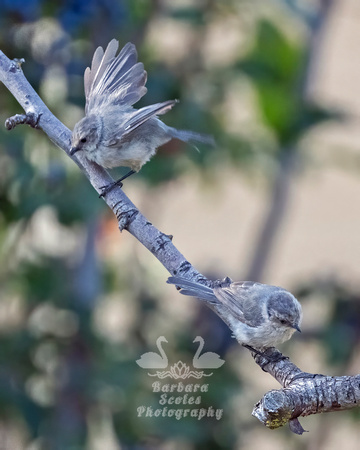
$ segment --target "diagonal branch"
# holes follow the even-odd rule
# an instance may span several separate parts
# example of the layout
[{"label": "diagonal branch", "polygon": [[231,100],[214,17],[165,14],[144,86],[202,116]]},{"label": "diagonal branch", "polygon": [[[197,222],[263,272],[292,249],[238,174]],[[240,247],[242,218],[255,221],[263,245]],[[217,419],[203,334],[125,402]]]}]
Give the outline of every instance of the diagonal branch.
[{"label": "diagonal branch", "polygon": [[[293,432],[301,434],[303,430],[296,417],[322,412],[348,409],[358,406],[360,399],[360,375],[355,377],[329,377],[321,375],[312,375],[303,372],[275,349],[267,349],[263,356],[253,355],[257,364],[276,379],[283,386],[282,390],[268,392],[254,408],[253,414],[269,428],[277,428],[289,422]],[[192,266],[173,244],[171,238],[160,231],[145,218],[120,188],[115,188],[106,195],[105,201],[114,213],[118,221],[120,231],[125,229],[143,244],[173,276],[179,276],[211,286],[215,283],[208,280]],[[53,143],[69,154],[71,132],[53,115],[28,82],[23,73],[18,60],[11,61],[0,50],[0,79],[19,102],[26,114],[16,115],[6,121],[10,129],[22,122],[43,130]],[[88,179],[97,192],[101,193],[101,187],[113,181],[106,170],[81,155],[71,157]],[[216,304],[205,303],[218,315],[229,325],[228,321]]]},{"label": "diagonal branch", "polygon": [[[172,275],[181,275],[193,279],[206,281],[204,277],[193,267],[171,242],[171,238],[158,230],[143,216],[120,188],[115,188],[106,195],[105,201],[114,213],[118,221],[120,231],[125,229],[143,244],[161,263]],[[36,116],[35,124],[44,131],[53,143],[69,154],[71,132],[51,112],[40,98],[24,76],[21,66],[17,61],[11,61],[0,50],[0,79],[14,96],[25,111],[26,117],[22,115],[17,115],[7,120],[7,124],[30,123]],[[101,187],[113,181],[108,172],[82,155],[78,154],[72,158],[88,179],[98,193],[102,192]]]}]

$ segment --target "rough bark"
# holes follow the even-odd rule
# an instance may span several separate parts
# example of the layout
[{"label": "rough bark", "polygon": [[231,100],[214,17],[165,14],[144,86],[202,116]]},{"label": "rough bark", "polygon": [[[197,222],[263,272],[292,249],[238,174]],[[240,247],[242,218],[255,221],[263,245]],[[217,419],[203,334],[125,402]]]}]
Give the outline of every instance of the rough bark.
[{"label": "rough bark", "polygon": [[253,354],[256,363],[266,372],[275,378],[283,388],[279,390],[272,390],[266,393],[263,397],[254,407],[252,414],[266,426],[271,429],[276,429],[288,423],[292,431],[297,434],[301,434],[305,431],[298,421],[298,417],[327,412],[343,411],[360,406],[360,375],[335,377],[318,374],[312,374],[302,371],[287,358],[283,357],[274,347],[264,352],[264,357]]}]

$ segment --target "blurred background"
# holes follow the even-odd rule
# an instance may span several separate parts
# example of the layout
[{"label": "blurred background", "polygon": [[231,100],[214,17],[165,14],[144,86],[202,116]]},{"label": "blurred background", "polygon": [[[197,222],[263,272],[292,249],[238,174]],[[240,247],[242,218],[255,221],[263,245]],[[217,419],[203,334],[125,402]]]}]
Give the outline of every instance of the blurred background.
[{"label": "blurred background", "polygon": [[[71,129],[84,113],[83,73],[96,47],[117,38],[121,45],[133,41],[148,73],[148,93],[137,106],[178,98],[181,103],[162,119],[169,125],[215,135],[217,147],[195,149],[175,141],[160,149],[157,156],[123,186],[126,193],[155,226],[174,237],[174,244],[201,273],[214,278],[252,279],[283,286],[298,296],[304,308],[303,333],[281,348],[305,371],[333,375],[350,375],[360,373],[360,208],[360,110],[359,79],[360,3],[356,0],[92,0],[46,1],[0,0],[0,48],[9,58],[25,58],[24,74],[54,114]],[[116,220],[75,165],[39,131],[20,126],[10,133],[0,126],[0,450],[86,449],[90,450],[149,449],[174,450],[217,449],[336,449],[346,441],[346,449],[359,448],[359,411],[313,416],[300,420],[309,433],[295,437],[287,427],[271,432],[250,415],[253,407],[266,391],[280,386],[256,366],[249,353],[236,344],[225,324],[195,299],[180,296],[173,287],[165,284],[168,273],[130,234],[118,232]],[[151,392],[154,379],[134,363],[145,352],[156,350],[155,340],[164,335],[169,342],[163,344],[171,364],[181,361],[190,366],[198,344],[192,342],[197,335],[205,338],[205,351],[217,352],[226,363],[208,380],[210,392],[201,394],[202,405],[224,410],[223,419],[138,418],[136,409],[141,405],[159,406],[159,394]],[[22,111],[13,96],[1,85],[0,121]]]}]

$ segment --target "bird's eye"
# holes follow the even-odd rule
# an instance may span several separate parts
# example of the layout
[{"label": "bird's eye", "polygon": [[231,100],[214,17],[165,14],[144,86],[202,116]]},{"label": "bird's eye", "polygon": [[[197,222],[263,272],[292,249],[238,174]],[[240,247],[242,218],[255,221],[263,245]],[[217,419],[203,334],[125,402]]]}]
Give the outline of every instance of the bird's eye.
[{"label": "bird's eye", "polygon": [[281,324],[285,325],[287,322],[286,320],[282,319],[280,321]]},{"label": "bird's eye", "polygon": [[86,143],[87,139],[85,138],[81,138],[83,139],[80,139],[81,144],[82,143]]}]

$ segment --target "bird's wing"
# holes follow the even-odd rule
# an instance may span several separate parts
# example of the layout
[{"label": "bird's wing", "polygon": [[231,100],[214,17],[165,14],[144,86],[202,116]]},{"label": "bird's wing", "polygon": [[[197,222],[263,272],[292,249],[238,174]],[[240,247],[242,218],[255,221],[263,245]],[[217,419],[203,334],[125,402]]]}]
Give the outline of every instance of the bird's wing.
[{"label": "bird's wing", "polygon": [[130,42],[125,45],[117,56],[116,55],[118,48],[118,41],[113,39],[108,45],[104,53],[103,47],[98,47],[94,54],[91,66],[85,70],[84,79],[84,84],[86,100],[85,112],[87,114],[97,107],[103,104],[134,105],[147,91],[145,86],[147,78],[147,74],[142,63],[137,62],[137,54],[135,46]]},{"label": "bird's wing", "polygon": [[214,287],[214,292],[219,301],[227,307],[238,320],[250,326],[254,327],[258,326],[263,322],[261,305],[259,305],[259,296],[254,293],[256,292],[261,285],[261,283],[246,281],[244,282],[236,282],[229,285],[221,286],[221,285]]},{"label": "bird's wing", "polygon": [[147,106],[135,111],[130,117],[124,125],[125,133],[129,133],[133,131],[138,127],[151,118],[151,117],[164,114],[170,110],[178,101],[176,100],[170,100],[161,103],[157,103],[152,105]]},{"label": "bird's wing", "polygon": [[120,142],[125,141],[129,139],[132,132],[136,130],[139,126],[143,124],[150,119],[155,116],[164,114],[170,110],[178,101],[176,100],[170,100],[160,103],[158,103],[144,107],[138,110],[134,110],[129,114],[127,116],[126,121],[121,124],[121,127],[118,128],[118,131],[106,145],[110,147],[114,147],[118,146]]}]

